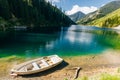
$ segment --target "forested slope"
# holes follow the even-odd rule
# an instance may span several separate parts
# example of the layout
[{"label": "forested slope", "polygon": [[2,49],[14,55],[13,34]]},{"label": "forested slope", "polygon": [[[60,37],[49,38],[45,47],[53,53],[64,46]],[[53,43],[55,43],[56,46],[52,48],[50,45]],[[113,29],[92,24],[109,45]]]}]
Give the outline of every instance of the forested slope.
[{"label": "forested slope", "polygon": [[115,1],[110,2],[106,4],[96,11],[88,14],[86,16],[76,22],[79,24],[87,25],[93,21],[97,19],[101,18],[114,11],[120,8],[120,1],[119,0],[115,0]]},{"label": "forested slope", "polygon": [[99,19],[97,19],[89,23],[89,25],[92,25],[102,27],[115,27],[120,25],[120,9],[117,10]]},{"label": "forested slope", "polygon": [[38,26],[42,27],[49,26],[62,26],[74,24],[74,22],[67,16],[59,10],[56,6],[53,6],[49,3],[51,2],[47,2],[44,0],[0,0],[0,28],[4,27],[5,28],[9,28],[11,26],[20,26],[22,25],[31,27]]}]

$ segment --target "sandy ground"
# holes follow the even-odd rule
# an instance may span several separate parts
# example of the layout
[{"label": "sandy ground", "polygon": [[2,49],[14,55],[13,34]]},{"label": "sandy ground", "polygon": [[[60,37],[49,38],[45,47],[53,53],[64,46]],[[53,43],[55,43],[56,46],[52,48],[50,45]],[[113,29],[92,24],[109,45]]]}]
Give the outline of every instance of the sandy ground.
[{"label": "sandy ground", "polygon": [[67,57],[65,58],[64,56],[64,62],[54,68],[51,69],[43,72],[41,73],[34,74],[25,76],[19,76],[15,78],[13,78],[9,75],[11,67],[18,63],[17,61],[5,62],[1,62],[0,65],[0,80],[63,80],[67,79],[69,80],[73,80],[76,70],[75,66],[76,67],[81,67],[81,69],[79,73],[79,76],[78,77],[88,76],[89,77],[94,76],[98,74],[104,73],[115,74],[117,73],[118,68],[120,68],[120,51],[111,51],[107,52],[104,52],[104,54],[98,55],[81,56],[75,57]]}]

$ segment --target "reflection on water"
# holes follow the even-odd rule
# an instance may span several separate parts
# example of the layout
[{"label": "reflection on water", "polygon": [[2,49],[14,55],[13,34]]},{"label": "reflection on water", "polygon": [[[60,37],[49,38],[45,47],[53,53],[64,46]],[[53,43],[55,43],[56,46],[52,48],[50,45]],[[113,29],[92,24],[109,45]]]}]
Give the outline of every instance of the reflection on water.
[{"label": "reflection on water", "polygon": [[27,57],[45,56],[46,55],[57,54],[61,56],[75,56],[80,55],[95,54],[99,54],[103,51],[109,49],[120,49],[120,35],[115,32],[114,30],[110,29],[92,27],[80,26],[76,26],[74,25],[68,28],[61,28],[63,29],[59,32],[46,34],[35,33],[17,32],[6,34],[8,33],[0,33],[0,43],[1,41],[0,50],[0,57],[15,55]]},{"label": "reflection on water", "polygon": [[65,39],[67,39],[72,43],[79,42],[77,43],[84,44],[90,44],[94,36],[91,34],[83,32],[78,32],[80,33],[76,32],[68,31],[65,36]]}]

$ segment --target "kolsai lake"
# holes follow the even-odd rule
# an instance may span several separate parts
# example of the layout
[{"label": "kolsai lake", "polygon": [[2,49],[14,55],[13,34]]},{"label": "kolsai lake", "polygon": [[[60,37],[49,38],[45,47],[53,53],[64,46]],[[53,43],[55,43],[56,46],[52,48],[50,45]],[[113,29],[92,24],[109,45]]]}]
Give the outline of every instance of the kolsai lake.
[{"label": "kolsai lake", "polygon": [[61,30],[53,33],[32,33],[16,31],[12,32],[1,32],[0,35],[0,55],[1,59],[3,57],[14,56],[19,56],[29,58],[35,57],[44,56],[55,54],[57,54],[60,56],[77,56],[86,55],[97,54],[101,54],[102,52],[110,49],[115,50],[119,50],[120,48],[120,31],[118,30],[103,28],[92,27],[83,26],[73,25],[69,27],[62,27]]}]

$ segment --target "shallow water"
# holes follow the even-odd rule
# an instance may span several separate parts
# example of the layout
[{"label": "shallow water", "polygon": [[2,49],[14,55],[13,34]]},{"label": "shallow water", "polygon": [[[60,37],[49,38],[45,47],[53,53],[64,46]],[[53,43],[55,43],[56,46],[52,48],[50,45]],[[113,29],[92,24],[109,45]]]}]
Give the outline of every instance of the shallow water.
[{"label": "shallow water", "polygon": [[114,30],[110,29],[93,27],[81,26],[73,25],[69,27],[61,28],[61,31],[56,32],[52,33],[37,33],[19,32],[18,31],[7,33],[9,32],[0,33],[0,57],[4,57],[16,55],[17,56],[27,57],[29,58],[41,56],[45,56],[53,54],[57,54],[61,56],[72,56],[96,54],[100,54],[104,51],[110,49],[115,49],[113,50],[120,49],[120,34],[118,34],[119,31]]}]

